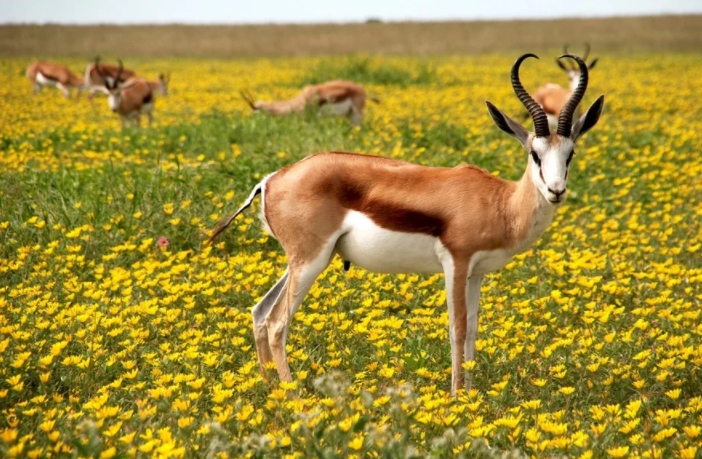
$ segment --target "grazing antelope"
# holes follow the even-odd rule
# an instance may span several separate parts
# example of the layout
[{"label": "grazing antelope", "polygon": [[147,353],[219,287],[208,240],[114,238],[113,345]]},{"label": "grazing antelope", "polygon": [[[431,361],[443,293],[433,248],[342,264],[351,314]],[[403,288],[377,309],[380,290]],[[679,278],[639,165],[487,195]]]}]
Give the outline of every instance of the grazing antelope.
[{"label": "grazing antelope", "polygon": [[[548,118],[550,126],[554,128],[558,125],[558,114],[560,113],[579,83],[581,70],[569,61],[567,66],[557,58],[556,62],[561,69],[566,73],[570,83],[570,90],[566,89],[555,83],[547,83],[541,86],[534,95],[534,99],[544,110]],[[582,60],[586,62],[590,52],[590,47],[589,43],[585,43],[585,55]],[[594,58],[587,67],[590,71],[597,64],[598,58]],[[579,116],[580,112],[580,108],[576,106],[575,117]],[[564,54],[568,54],[567,45],[564,48]]]},{"label": "grazing antelope", "polygon": [[[258,357],[263,370],[272,359],[282,381],[291,381],[292,377],[286,358],[286,340],[290,321],[317,277],[324,271],[336,253],[346,264],[352,263],[371,271],[385,273],[444,273],[448,308],[452,367],[452,394],[461,388],[462,362],[474,359],[481,283],[485,274],[503,267],[515,254],[525,251],[548,227],[558,206],[566,199],[566,185],[575,142],[599,121],[605,98],[600,97],[573,126],[572,121],[575,108],[582,99],[588,83],[587,65],[577,56],[568,53],[559,58],[574,58],[581,70],[579,85],[560,114],[557,132],[551,132],[544,112],[521,85],[518,69],[524,60],[535,55],[526,53],[516,61],[510,71],[514,91],[533,119],[536,132],[530,132],[490,103],[486,102],[491,117],[500,129],[518,140],[528,153],[525,172],[518,182],[503,180],[473,165],[462,165],[451,168],[422,166],[383,157],[331,152],[314,155],[269,175],[254,187],[248,198],[232,216],[220,222],[206,243],[210,244],[261,193],[261,220],[286,251],[289,265],[283,276],[253,309],[253,327]],[[464,382],[467,389],[471,387],[471,376],[466,372]]]},{"label": "grazing antelope", "polygon": [[[255,101],[250,93],[241,92],[242,96],[254,112],[262,111],[275,115],[283,115],[303,112],[307,107],[318,108],[321,113],[337,116],[347,116],[354,125],[361,125],[367,96],[363,87],[355,82],[340,80],[335,80],[315,85],[307,85],[293,98],[289,100],[273,102]],[[378,99],[370,98],[378,104]]]},{"label": "grazing antelope", "polygon": [[133,77],[120,84],[122,73],[122,63],[120,59],[118,69],[113,78],[110,78],[102,73],[101,67],[95,67],[99,77],[104,81],[104,86],[108,96],[108,105],[112,111],[119,114],[122,120],[123,127],[129,119],[134,121],[137,126],[140,126],[140,118],[142,113],[147,115],[150,125],[153,117],[152,113],[154,105],[154,97],[152,88],[148,81],[141,78]]},{"label": "grazing antelope", "polygon": [[119,83],[123,83],[137,75],[133,70],[123,67],[122,61],[118,58],[118,65],[100,63],[97,56],[94,64],[87,64],[84,78],[85,84],[89,89],[88,99],[92,100],[96,93],[102,93],[106,94],[110,93],[106,90],[108,82],[111,86],[116,80]]},{"label": "grazing antelope", "polygon": [[70,98],[70,88],[77,88],[78,96],[84,87],[84,80],[80,77],[76,76],[68,67],[62,65],[46,62],[37,61],[29,65],[27,69],[26,74],[33,85],[33,94],[36,94],[44,86],[57,88],[61,91],[65,98]]}]

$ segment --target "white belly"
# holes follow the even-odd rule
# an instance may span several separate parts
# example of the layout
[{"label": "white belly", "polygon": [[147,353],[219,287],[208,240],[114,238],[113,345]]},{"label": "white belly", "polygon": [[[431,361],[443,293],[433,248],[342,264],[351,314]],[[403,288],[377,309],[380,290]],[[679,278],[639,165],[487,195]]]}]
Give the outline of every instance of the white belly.
[{"label": "white belly", "polygon": [[321,107],[321,112],[325,114],[337,116],[343,116],[348,115],[352,108],[352,103],[350,98],[348,98],[337,102],[331,103],[325,105]]},{"label": "white belly", "polygon": [[48,87],[57,87],[57,81],[46,77],[42,74],[41,73],[37,73],[36,78],[36,82],[43,86]]},{"label": "white belly", "polygon": [[343,259],[370,271],[384,273],[434,273],[443,272],[442,266],[437,255],[443,245],[438,238],[419,233],[407,233],[388,230],[377,225],[370,219],[360,212],[352,211],[347,214],[343,224],[345,232],[338,240],[335,249]]}]

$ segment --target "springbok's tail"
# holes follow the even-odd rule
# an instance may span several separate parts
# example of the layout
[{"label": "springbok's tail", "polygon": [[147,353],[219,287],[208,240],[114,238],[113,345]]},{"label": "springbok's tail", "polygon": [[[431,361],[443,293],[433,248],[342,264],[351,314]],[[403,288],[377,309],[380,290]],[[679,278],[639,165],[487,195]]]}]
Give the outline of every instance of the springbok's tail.
[{"label": "springbok's tail", "polygon": [[221,219],[216,226],[212,234],[205,243],[204,246],[210,245],[216,237],[224,231],[233,222],[235,218],[251,205],[255,197],[262,192],[266,179],[264,179],[255,186],[247,199],[244,203],[234,214],[227,218]]}]

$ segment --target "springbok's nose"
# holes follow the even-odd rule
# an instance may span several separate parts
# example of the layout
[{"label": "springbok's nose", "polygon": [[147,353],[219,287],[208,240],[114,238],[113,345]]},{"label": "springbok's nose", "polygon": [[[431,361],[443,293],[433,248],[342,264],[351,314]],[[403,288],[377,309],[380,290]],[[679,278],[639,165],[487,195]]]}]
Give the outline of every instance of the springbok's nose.
[{"label": "springbok's nose", "polygon": [[548,190],[550,192],[556,196],[556,197],[560,197],[561,195],[565,193],[566,189],[567,188],[565,188],[558,190],[554,190],[549,187]]}]

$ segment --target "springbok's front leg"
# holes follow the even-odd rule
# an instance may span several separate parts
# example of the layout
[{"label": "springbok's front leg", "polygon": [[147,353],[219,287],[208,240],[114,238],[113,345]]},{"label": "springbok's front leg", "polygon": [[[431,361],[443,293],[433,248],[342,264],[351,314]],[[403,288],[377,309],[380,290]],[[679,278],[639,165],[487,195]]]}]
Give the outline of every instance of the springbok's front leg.
[{"label": "springbok's front leg", "polygon": [[466,310],[466,294],[467,264],[460,260],[456,260],[450,254],[445,254],[442,258],[442,264],[445,276],[446,296],[449,320],[449,333],[451,352],[452,369],[451,392],[454,396],[462,386],[461,376],[463,372],[462,367],[464,352],[464,345],[466,338],[467,315]]},{"label": "springbok's front leg", "polygon": [[[479,302],[481,285],[482,285],[483,275],[471,275],[468,280],[466,286],[467,318],[467,330],[465,342],[465,362],[475,360],[475,348],[479,324],[478,319]],[[465,371],[465,389],[470,391],[472,384],[472,375],[471,371]]]},{"label": "springbok's front leg", "polygon": [[61,83],[57,82],[57,86],[62,93],[65,99],[70,99],[70,91]]}]

